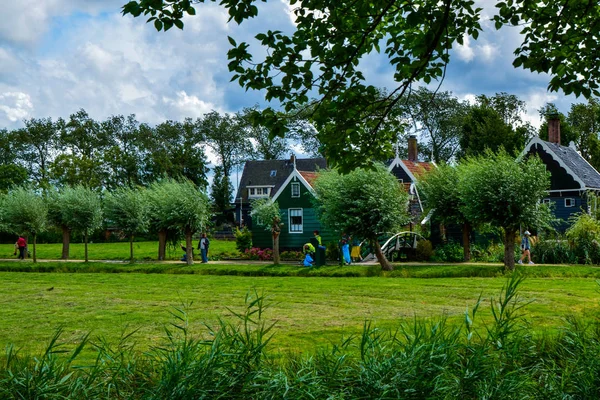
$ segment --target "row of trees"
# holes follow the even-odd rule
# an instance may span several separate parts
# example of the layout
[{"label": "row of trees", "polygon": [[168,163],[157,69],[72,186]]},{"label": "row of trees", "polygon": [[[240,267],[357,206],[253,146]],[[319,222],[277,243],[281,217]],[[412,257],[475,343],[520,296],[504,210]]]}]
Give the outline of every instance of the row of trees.
[{"label": "row of trees", "polygon": [[97,191],[83,185],[65,186],[59,190],[53,190],[43,194],[31,188],[19,187],[0,197],[0,227],[2,231],[29,235],[33,249],[33,261],[37,262],[36,251],[36,239],[38,234],[48,229],[57,229],[63,232],[62,259],[68,259],[71,233],[75,231],[83,235],[85,246],[85,261],[88,262],[88,237],[90,233],[102,227],[119,230],[130,239],[130,259],[134,260],[133,240],[135,235],[148,232],[156,232],[159,238],[158,259],[164,260],[168,234],[185,235],[188,264],[193,264],[192,243],[192,234],[205,228],[211,215],[208,197],[190,180],[176,180],[168,178],[151,183],[147,188],[135,188],[123,187],[100,195]]},{"label": "row of trees", "polygon": [[504,263],[506,268],[514,270],[514,248],[516,235],[520,228],[551,228],[552,216],[549,207],[541,202],[550,185],[550,175],[545,166],[537,157],[516,160],[504,151],[496,153],[489,151],[484,155],[468,157],[456,166],[442,164],[424,176],[418,183],[418,187],[427,205],[432,211],[432,220],[445,224],[456,224],[463,227],[464,261],[470,260],[470,246],[469,239],[472,228],[488,225],[501,228],[504,235]]}]

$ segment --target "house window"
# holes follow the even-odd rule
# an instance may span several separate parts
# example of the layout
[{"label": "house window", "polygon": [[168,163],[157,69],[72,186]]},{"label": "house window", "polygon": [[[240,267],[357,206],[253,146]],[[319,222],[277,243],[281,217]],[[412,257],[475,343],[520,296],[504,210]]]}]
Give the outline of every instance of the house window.
[{"label": "house window", "polygon": [[249,197],[265,197],[269,196],[270,191],[271,187],[251,187],[253,188],[248,188],[249,192]]},{"label": "house window", "polygon": [[270,173],[270,177],[276,177],[277,170],[271,170]]},{"label": "house window", "polygon": [[249,194],[250,196],[254,196],[255,194],[255,188],[249,188]]},{"label": "house window", "polygon": [[303,233],[303,209],[289,209],[289,233]]},{"label": "house window", "polygon": [[291,197],[296,198],[300,197],[300,184],[298,183],[292,183],[291,186]]},{"label": "house window", "polygon": [[565,198],[564,201],[565,207],[574,207],[575,205],[575,199],[573,198]]},{"label": "house window", "polygon": [[547,205],[551,205],[551,200],[549,199],[543,199],[543,204]]}]

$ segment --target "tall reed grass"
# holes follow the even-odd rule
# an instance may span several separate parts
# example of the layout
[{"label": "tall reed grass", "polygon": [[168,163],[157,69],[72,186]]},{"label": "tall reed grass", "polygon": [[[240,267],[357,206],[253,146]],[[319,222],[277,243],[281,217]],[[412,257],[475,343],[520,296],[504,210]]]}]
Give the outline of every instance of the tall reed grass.
[{"label": "tall reed grass", "polygon": [[[417,319],[400,324],[396,330],[383,330],[366,321],[361,335],[341,339],[338,344],[304,353],[278,355],[269,349],[272,325],[263,317],[267,306],[265,296],[255,292],[247,296],[243,312],[230,311],[232,317],[220,319],[215,325],[208,325],[198,334],[189,330],[185,305],[172,310],[173,322],[165,327],[163,343],[143,353],[135,349],[135,332],[124,333],[117,345],[84,337],[74,349],[68,350],[61,340],[61,329],[52,337],[43,355],[28,356],[25,349],[8,348],[0,366],[0,399],[358,399],[597,399],[600,393],[600,326],[599,322],[585,323],[576,317],[568,318],[560,334],[533,334],[524,310],[527,305],[519,299],[518,288],[523,278],[515,274],[508,280],[498,297],[491,299],[492,323],[478,325],[478,310],[485,305],[481,299],[471,308],[466,310],[462,324],[451,324],[443,316],[434,321]],[[78,363],[78,356],[85,346],[93,346],[98,355],[90,365]]]}]

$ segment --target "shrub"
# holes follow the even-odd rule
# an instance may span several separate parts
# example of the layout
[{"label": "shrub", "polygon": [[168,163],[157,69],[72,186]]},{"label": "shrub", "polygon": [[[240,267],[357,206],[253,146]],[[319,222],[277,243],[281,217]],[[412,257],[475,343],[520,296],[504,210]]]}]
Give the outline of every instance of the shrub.
[{"label": "shrub", "polygon": [[340,251],[337,243],[335,242],[330,242],[326,244],[326,259],[332,261],[339,260],[340,258]]},{"label": "shrub", "polygon": [[281,260],[292,261],[299,261],[303,259],[303,253],[299,251],[283,251],[280,255]]},{"label": "shrub", "polygon": [[273,261],[273,251],[270,249],[262,249],[254,247],[246,250],[243,254],[242,258],[250,260]]},{"label": "shrub", "polygon": [[459,262],[463,261],[464,257],[464,253],[463,248],[460,244],[455,242],[449,241],[449,242],[435,249],[432,259],[436,261],[449,262]]},{"label": "shrub", "polygon": [[252,232],[246,227],[241,228],[243,229],[236,228],[235,234],[236,242],[236,247],[240,253],[244,253],[244,252],[252,247]]},{"label": "shrub", "polygon": [[600,222],[588,214],[582,213],[571,219],[572,225],[566,232],[567,237],[579,263],[586,264],[596,264],[600,263]]},{"label": "shrub", "polygon": [[420,240],[417,242],[416,253],[416,259],[419,261],[426,261],[430,260],[433,255],[433,248],[432,243],[428,240]]},{"label": "shrub", "polygon": [[547,264],[570,264],[577,263],[577,256],[569,244],[566,240],[537,240],[532,246],[531,251],[533,260],[538,263]]}]

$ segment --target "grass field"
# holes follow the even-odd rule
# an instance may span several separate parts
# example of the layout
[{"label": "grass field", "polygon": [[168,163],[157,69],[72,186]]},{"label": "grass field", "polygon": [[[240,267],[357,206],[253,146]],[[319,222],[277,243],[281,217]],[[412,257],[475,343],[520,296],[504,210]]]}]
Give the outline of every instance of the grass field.
[{"label": "grass field", "polygon": [[[203,331],[202,322],[213,323],[219,317],[231,317],[228,308],[241,311],[246,293],[256,290],[266,295],[271,305],[265,317],[276,322],[273,346],[280,351],[294,350],[310,351],[318,346],[340,342],[343,336],[359,333],[366,319],[380,327],[394,328],[400,320],[419,318],[437,318],[445,313],[451,320],[460,321],[466,308],[472,308],[481,293],[484,302],[480,312],[484,319],[490,319],[489,298],[497,295],[507,278],[437,278],[427,279],[374,277],[370,278],[272,277],[256,277],[172,274],[37,273],[0,272],[0,311],[2,315],[0,330],[0,346],[13,343],[29,352],[41,351],[57,327],[64,327],[64,340],[73,343],[90,331],[93,337],[103,337],[115,343],[123,332],[138,330],[133,336],[143,349],[160,343],[164,336],[164,326],[175,321],[169,312],[185,304],[193,331],[199,335]],[[559,328],[567,315],[574,314],[588,318],[600,315],[597,284],[594,278],[527,278],[520,288],[522,300],[530,303],[525,310],[532,329],[539,331]]]},{"label": "grass field", "polygon": [[[112,242],[108,243],[89,243],[88,248],[89,260],[128,260],[130,252],[129,242]],[[153,241],[151,242],[134,242],[134,258],[140,260],[156,260],[158,253],[158,242]],[[62,252],[62,243],[57,243],[53,244],[38,244],[36,247],[36,254],[39,259],[60,259]],[[230,253],[236,253],[235,241],[211,240],[210,252],[215,255],[225,252]],[[70,259],[84,259],[84,243],[70,243]],[[0,244],[0,258],[17,258],[14,255],[14,244]],[[171,260],[179,260],[183,253],[179,246],[168,246],[166,257]],[[31,243],[29,249],[31,254],[33,250]],[[197,241],[194,241],[194,246],[197,247]]]}]

